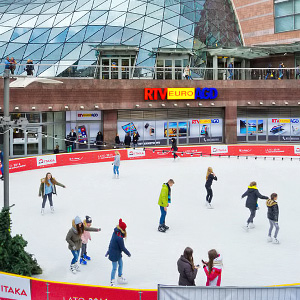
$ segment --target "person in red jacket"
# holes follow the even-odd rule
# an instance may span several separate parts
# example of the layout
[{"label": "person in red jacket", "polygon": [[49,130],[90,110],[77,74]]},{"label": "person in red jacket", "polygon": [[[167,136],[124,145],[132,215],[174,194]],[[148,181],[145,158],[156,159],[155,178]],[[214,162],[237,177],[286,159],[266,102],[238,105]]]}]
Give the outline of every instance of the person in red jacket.
[{"label": "person in red jacket", "polygon": [[223,264],[221,255],[214,249],[208,251],[209,262],[206,262],[202,260],[204,271],[206,273],[207,279],[206,286],[220,286],[221,282],[221,276]]}]

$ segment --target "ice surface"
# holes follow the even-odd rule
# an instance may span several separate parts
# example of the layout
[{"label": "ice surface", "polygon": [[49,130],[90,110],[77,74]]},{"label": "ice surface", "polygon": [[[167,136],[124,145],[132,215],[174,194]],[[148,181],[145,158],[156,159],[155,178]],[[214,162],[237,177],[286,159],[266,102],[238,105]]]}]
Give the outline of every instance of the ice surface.
[{"label": "ice surface", "polygon": [[[195,263],[200,263],[202,259],[207,259],[207,251],[215,247],[223,255],[224,263],[222,278],[222,286],[259,286],[299,282],[300,261],[298,257],[300,248],[299,229],[300,198],[299,191],[299,179],[300,161],[281,160],[245,158],[181,158],[175,162],[171,159],[122,161],[120,168],[120,179],[112,179],[112,163],[90,164],[30,171],[10,174],[10,203],[15,205],[12,209],[13,235],[21,233],[28,242],[27,251],[35,255],[44,272],[39,278],[50,280],[107,286],[110,282],[111,262],[104,257],[114,228],[120,217],[127,223],[128,236],[124,243],[132,255],[130,259],[124,254],[124,275],[128,282],[126,288],[156,288],[158,283],[176,285],[178,281],[177,261],[186,246],[193,247]],[[279,215],[279,245],[267,243],[267,236],[269,225],[266,215],[267,211],[265,200],[259,200],[260,209],[254,221],[256,228],[247,233],[242,228],[250,214],[241,196],[246,190],[249,183],[253,180],[257,181],[259,191],[264,195],[269,195],[273,192],[278,193]],[[91,233],[92,239],[88,244],[88,254],[93,259],[85,266],[81,266],[82,271],[74,275],[68,270],[72,258],[65,237],[71,226],[71,221],[77,215],[83,217],[88,214],[93,220],[92,226],[103,228],[100,233]],[[40,215],[41,200],[38,196],[40,180],[49,170],[56,179],[66,185],[66,190],[57,186],[58,196],[53,196],[55,213],[51,215],[48,201],[45,216]],[[161,187],[169,178],[174,178],[175,184],[172,188],[172,201],[167,214],[166,223],[171,229],[166,233],[157,232],[160,214],[158,199]],[[206,171],[208,166],[212,166],[219,180],[212,185],[214,194],[213,203],[215,209],[209,210],[205,208],[205,179]],[[196,285],[205,285],[205,273],[200,268],[196,281]],[[0,184],[0,192],[3,196],[3,185]]]}]

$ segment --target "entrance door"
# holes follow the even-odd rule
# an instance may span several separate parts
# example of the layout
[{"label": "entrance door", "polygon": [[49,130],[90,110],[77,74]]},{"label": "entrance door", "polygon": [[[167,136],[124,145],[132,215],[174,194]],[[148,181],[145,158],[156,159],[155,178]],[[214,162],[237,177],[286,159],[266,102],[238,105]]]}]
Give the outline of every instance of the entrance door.
[{"label": "entrance door", "polygon": [[170,140],[171,138],[175,138],[177,142],[178,145],[185,144],[187,144],[187,140],[189,129],[189,123],[186,121],[170,121],[165,123],[165,127],[167,124],[167,128],[165,128],[165,131],[167,131],[167,135],[169,143],[170,144],[171,143]]},{"label": "entrance door", "polygon": [[101,58],[100,65],[101,63],[100,78],[103,79],[130,79],[131,77],[132,71],[131,67],[134,62],[134,59],[130,57],[112,57],[110,58]]},{"label": "entrance door", "polygon": [[26,133],[26,147],[27,155],[37,155],[42,154],[42,143],[41,128],[40,126],[38,127],[28,127],[28,129]]},{"label": "entrance door", "polygon": [[255,142],[260,141],[266,141],[267,136],[266,133],[266,121],[263,119],[258,119],[252,118],[254,119],[248,119],[247,124],[247,141]]}]

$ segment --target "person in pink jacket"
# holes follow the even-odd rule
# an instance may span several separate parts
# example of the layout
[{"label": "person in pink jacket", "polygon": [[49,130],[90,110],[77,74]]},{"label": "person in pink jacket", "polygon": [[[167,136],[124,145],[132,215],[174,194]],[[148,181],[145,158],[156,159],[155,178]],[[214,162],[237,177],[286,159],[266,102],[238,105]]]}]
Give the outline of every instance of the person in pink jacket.
[{"label": "person in pink jacket", "polygon": [[[87,244],[90,239],[91,241],[91,236],[89,231],[84,231],[84,232],[81,236],[82,244],[81,253],[80,264],[86,265],[87,264],[87,260],[91,260],[90,256],[87,255]],[[91,217],[87,216],[83,222],[85,228],[86,227],[91,228],[92,221]],[[97,230],[99,231],[102,229],[100,228]]]},{"label": "person in pink jacket", "polygon": [[223,264],[221,255],[214,249],[208,251],[209,262],[206,262],[202,260],[204,271],[207,277],[206,287],[207,286],[220,286],[221,282],[221,276]]}]

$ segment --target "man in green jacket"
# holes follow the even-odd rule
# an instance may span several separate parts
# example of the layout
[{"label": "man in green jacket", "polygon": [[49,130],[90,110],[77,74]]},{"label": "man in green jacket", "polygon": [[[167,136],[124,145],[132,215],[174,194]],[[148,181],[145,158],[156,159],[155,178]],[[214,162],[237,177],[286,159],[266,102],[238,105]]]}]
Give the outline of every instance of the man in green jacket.
[{"label": "man in green jacket", "polygon": [[167,208],[171,202],[171,187],[173,186],[174,182],[174,180],[170,178],[168,182],[163,184],[160,195],[159,199],[158,204],[160,207],[161,215],[159,224],[158,231],[163,232],[167,232],[165,231],[169,229],[169,227],[165,225],[165,220],[167,212]]}]

